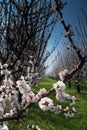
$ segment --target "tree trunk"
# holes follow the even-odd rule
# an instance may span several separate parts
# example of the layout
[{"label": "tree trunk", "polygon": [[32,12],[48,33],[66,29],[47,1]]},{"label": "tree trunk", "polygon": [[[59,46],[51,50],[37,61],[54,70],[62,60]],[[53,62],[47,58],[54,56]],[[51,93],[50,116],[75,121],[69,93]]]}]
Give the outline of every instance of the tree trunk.
[{"label": "tree trunk", "polygon": [[69,80],[68,83],[69,88],[71,88],[71,80]]},{"label": "tree trunk", "polygon": [[79,81],[76,80],[75,82],[76,84],[77,91],[79,94],[81,90],[80,89]]},{"label": "tree trunk", "polygon": [[77,92],[80,93],[80,85],[79,84],[75,87],[77,87]]}]

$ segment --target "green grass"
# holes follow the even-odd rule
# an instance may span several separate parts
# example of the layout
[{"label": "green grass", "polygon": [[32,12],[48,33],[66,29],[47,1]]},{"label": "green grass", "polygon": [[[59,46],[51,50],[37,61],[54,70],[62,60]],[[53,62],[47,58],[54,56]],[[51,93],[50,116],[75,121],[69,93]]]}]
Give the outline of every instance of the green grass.
[{"label": "green grass", "polygon": [[[79,98],[80,98],[80,101],[75,104],[75,106],[77,110],[77,112],[73,118],[67,118],[62,115],[63,114],[57,115],[56,116],[53,112],[47,111],[48,112],[43,112],[43,111],[39,109],[38,104],[36,104],[31,108],[30,108],[28,113],[24,116],[26,118],[21,119],[18,121],[14,121],[13,123],[11,122],[9,123],[10,129],[11,130],[26,130],[26,126],[29,124],[33,124],[38,125],[41,129],[42,130],[87,130],[87,89],[85,85],[85,89],[83,88],[82,87],[81,93],[77,93],[76,88],[75,90],[75,86],[72,82],[72,86],[74,87],[68,88],[67,86],[66,93],[71,93],[69,94],[74,95]],[[56,81],[47,77],[43,77],[41,81],[33,88],[34,91],[38,91],[39,89],[45,87],[48,91],[48,89],[52,88],[53,83],[57,82]],[[49,97],[53,98],[55,103],[56,103],[56,99],[54,99],[55,94],[53,94]],[[66,103],[62,104],[65,105],[66,105]]]}]

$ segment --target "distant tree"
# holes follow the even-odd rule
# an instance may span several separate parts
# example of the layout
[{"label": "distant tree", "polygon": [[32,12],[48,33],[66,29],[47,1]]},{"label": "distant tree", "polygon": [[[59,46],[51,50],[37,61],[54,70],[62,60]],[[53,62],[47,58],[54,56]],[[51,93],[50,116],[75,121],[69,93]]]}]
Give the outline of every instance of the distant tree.
[{"label": "distant tree", "polygon": [[[87,29],[86,31],[87,25],[87,15],[85,11],[83,10],[82,9],[83,17],[79,18],[81,17],[78,17],[78,27],[76,27],[76,29],[74,33],[75,36],[73,37],[77,37],[78,40],[77,41],[73,40],[73,42],[75,46],[77,49],[75,50],[72,45],[69,39],[69,43],[67,43],[64,39],[64,44],[62,44],[62,50],[63,50],[58,57],[57,62],[56,61],[55,66],[53,70],[56,76],[56,73],[58,77],[58,73],[59,73],[61,69],[62,72],[65,68],[66,69],[70,71],[73,67],[74,69],[78,66],[75,65],[78,64],[79,60],[79,57],[77,53],[81,53],[80,54],[83,58],[84,56],[86,60],[87,56]],[[82,80],[85,78],[86,80],[87,70],[87,63],[85,63],[81,69],[79,69],[77,73],[73,76],[74,77],[72,78],[77,80],[75,81],[77,85],[77,91],[80,92],[80,86],[82,81],[83,84]],[[74,36],[70,34],[69,35],[69,31],[65,34],[65,38],[67,37],[71,37],[68,35]],[[70,85],[70,79],[69,81],[69,87]]]}]

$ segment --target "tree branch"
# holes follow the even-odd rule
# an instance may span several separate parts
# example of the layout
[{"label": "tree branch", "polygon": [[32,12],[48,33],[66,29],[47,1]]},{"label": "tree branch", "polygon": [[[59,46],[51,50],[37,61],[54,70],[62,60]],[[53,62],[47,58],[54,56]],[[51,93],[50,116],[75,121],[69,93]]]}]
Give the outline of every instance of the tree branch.
[{"label": "tree branch", "polygon": [[62,10],[64,6],[64,5],[61,0],[59,1],[55,0],[56,6],[57,9],[59,10],[55,10],[59,12],[58,13],[60,17],[60,21],[64,28],[66,33],[65,38],[69,38],[68,39],[72,47],[75,51],[79,59],[79,63],[76,65],[75,66],[70,72],[68,72],[70,73],[65,76],[63,81],[65,82],[69,79],[72,78],[72,77],[77,71],[81,69],[86,61],[85,59],[87,58],[83,57],[82,58],[81,51],[81,50],[77,48],[75,44],[74,45],[74,41],[72,37],[73,35],[72,36],[73,33],[70,28],[68,24],[68,27],[65,22],[63,17]]},{"label": "tree branch", "polygon": [[[26,104],[23,109],[19,111],[10,117],[4,117],[0,118],[0,122],[14,120],[20,120],[18,119],[23,118],[23,114],[28,108],[32,107],[35,103],[28,103],[30,104]],[[38,100],[38,101],[42,98],[47,96],[54,92],[55,92],[54,88],[52,88],[49,90],[44,94],[42,94],[42,95]]]}]

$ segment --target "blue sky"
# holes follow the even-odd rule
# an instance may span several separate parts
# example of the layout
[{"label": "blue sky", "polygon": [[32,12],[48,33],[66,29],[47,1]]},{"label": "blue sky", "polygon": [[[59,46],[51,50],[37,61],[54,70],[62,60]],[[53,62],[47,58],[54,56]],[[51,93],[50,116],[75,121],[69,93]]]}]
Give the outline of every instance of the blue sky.
[{"label": "blue sky", "polygon": [[[78,27],[78,22],[77,18],[78,16],[82,16],[81,8],[85,10],[87,13],[87,0],[63,0],[64,2],[68,2],[63,11],[64,21],[65,19],[66,24],[71,24],[72,26],[73,31],[77,25]],[[57,22],[57,23],[50,39],[49,38],[48,49],[49,50],[53,49],[52,48],[56,37],[59,37],[60,33],[64,32],[63,29],[63,25],[62,27],[61,23]],[[56,54],[57,56],[57,48],[56,50],[51,56],[48,60],[46,64],[47,65],[49,66],[54,59],[55,57]],[[47,72],[50,72],[52,68],[53,63],[47,70]],[[62,41],[62,37],[60,40],[60,44]],[[61,45],[57,46],[60,47],[60,46]]]},{"label": "blue sky", "polygon": [[[76,25],[77,22],[77,17],[79,14],[81,17],[82,13],[81,13],[81,8],[85,9],[87,11],[87,0],[66,0],[68,3],[66,6],[64,10],[64,15],[67,23],[67,22],[71,24],[74,26]],[[64,0],[65,1],[65,0]]]}]

